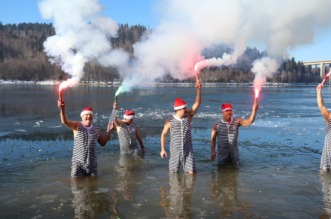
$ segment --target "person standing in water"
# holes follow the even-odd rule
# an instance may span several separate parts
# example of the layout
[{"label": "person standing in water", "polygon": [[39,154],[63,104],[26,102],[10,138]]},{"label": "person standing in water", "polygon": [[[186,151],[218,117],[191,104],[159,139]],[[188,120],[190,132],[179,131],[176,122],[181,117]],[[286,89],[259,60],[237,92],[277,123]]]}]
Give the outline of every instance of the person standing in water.
[{"label": "person standing in water", "polygon": [[93,111],[91,107],[84,108],[80,115],[82,120],[81,122],[69,120],[66,115],[65,108],[65,104],[63,100],[58,100],[58,106],[60,110],[60,114],[61,122],[67,127],[73,131],[74,139],[74,144],[72,162],[71,173],[71,177],[75,178],[85,176],[97,176],[97,150],[96,145],[98,142],[101,146],[105,146],[108,140],[109,140],[110,134],[114,127],[113,123],[108,124],[110,126],[105,136],[104,136],[99,128],[93,125]]},{"label": "person standing in water", "polygon": [[324,105],[324,101],[322,95],[323,83],[321,83],[316,87],[317,93],[317,103],[321,113],[326,122],[327,128],[326,136],[325,137],[323,149],[321,158],[320,163],[320,170],[323,172],[330,172],[331,170],[331,114],[328,110],[326,106]]},{"label": "person standing in water", "polygon": [[[138,125],[137,124],[133,122],[135,115],[134,111],[130,110],[126,110],[123,117],[123,120],[121,120],[116,117],[115,120],[115,124],[118,135],[120,146],[120,153],[123,155],[137,155],[139,150],[138,147],[138,142],[139,142],[142,153],[143,151],[144,153],[145,149]],[[117,111],[118,107],[116,102],[115,101],[113,109]]]},{"label": "person standing in water", "polygon": [[[210,142],[211,146],[211,160],[215,161],[216,157],[218,166],[223,165],[233,165],[239,167],[240,160],[239,157],[238,142],[239,126],[249,126],[254,122],[257,110],[258,110],[258,104],[256,99],[255,99],[250,117],[247,119],[237,118],[233,118],[232,115],[233,111],[232,104],[228,103],[222,105],[222,112],[223,118],[219,120],[213,125],[212,129]],[[217,154],[215,149],[216,145],[216,138],[217,142],[218,149]]]},{"label": "person standing in water", "polygon": [[192,119],[199,107],[201,103],[201,85],[199,80],[197,80],[196,85],[196,97],[195,102],[191,109],[187,109],[187,103],[183,100],[177,97],[174,102],[174,106],[175,114],[165,121],[164,127],[161,136],[161,150],[160,155],[163,159],[168,155],[165,149],[166,137],[170,130],[170,147],[169,170],[171,173],[175,173],[179,172],[180,165],[182,165],[183,169],[186,173],[192,174],[196,173],[196,169],[194,156],[193,151],[191,131],[191,125]]}]

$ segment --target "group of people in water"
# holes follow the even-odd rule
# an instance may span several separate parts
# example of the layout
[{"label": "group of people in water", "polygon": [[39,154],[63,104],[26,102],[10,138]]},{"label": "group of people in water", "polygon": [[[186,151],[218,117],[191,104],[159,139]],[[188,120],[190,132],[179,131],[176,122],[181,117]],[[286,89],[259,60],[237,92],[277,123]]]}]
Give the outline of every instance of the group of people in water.
[{"label": "group of people in water", "polygon": [[[60,112],[61,122],[66,126],[73,131],[74,139],[74,144],[71,171],[71,177],[75,178],[85,176],[97,176],[97,159],[96,146],[97,142],[103,147],[109,139],[111,133],[116,127],[120,146],[120,153],[123,155],[137,155],[139,150],[138,143],[142,152],[145,148],[140,132],[139,127],[133,121],[136,114],[131,110],[126,110],[122,119],[115,117],[113,122],[109,122],[106,134],[104,135],[101,130],[93,125],[93,111],[91,107],[84,108],[80,115],[82,120],[80,122],[67,119],[64,102],[62,99],[57,101]],[[197,79],[196,86],[196,96],[195,101],[191,108],[188,108],[187,104],[182,98],[175,98],[174,105],[174,115],[165,121],[160,140],[161,146],[160,156],[163,158],[168,157],[168,153],[166,149],[166,138],[170,131],[169,162],[169,172],[176,173],[180,171],[180,166],[187,173],[192,174],[196,173],[196,167],[193,149],[191,131],[191,123],[194,116],[198,110],[201,103],[201,82]],[[216,121],[213,126],[210,139],[211,153],[211,160],[216,161],[219,166],[224,165],[231,165],[239,168],[240,160],[238,146],[238,134],[240,126],[249,126],[254,122],[258,108],[258,103],[256,98],[252,107],[252,111],[249,118],[233,118],[233,108],[231,103],[226,103],[222,104],[222,118]],[[323,171],[330,171],[331,163],[331,114],[325,106],[322,96],[323,83],[317,85],[317,103],[322,115],[325,119],[327,123],[327,132],[323,149],[320,168]],[[112,109],[117,112],[118,107],[116,101]]]}]

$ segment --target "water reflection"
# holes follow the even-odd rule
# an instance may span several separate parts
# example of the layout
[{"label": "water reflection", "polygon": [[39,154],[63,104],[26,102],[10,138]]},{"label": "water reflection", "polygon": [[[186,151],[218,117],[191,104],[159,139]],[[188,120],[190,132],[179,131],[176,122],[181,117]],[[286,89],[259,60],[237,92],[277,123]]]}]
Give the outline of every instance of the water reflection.
[{"label": "water reflection", "polygon": [[59,140],[68,141],[72,140],[72,131],[67,131],[61,132],[57,130],[53,129],[53,133],[45,128],[44,129],[36,132],[30,133],[32,129],[30,129],[28,134],[25,130],[16,130],[9,132],[0,132],[0,142],[2,141],[11,140],[28,141],[32,142],[37,141],[54,141]]},{"label": "water reflection", "polygon": [[119,163],[117,167],[116,166],[117,178],[117,182],[116,191],[122,196],[124,200],[131,200],[132,198],[136,183],[140,181],[141,179],[140,167],[142,162],[141,158],[139,156],[125,155],[120,155]]},{"label": "water reflection", "polygon": [[192,218],[193,214],[191,208],[190,209],[191,203],[191,199],[192,193],[194,189],[195,179],[196,179],[195,175],[183,174],[185,175],[174,173],[169,173],[169,183],[170,187],[168,192],[164,185],[160,187],[161,201],[161,207],[163,208],[166,218]]},{"label": "water reflection", "polygon": [[321,187],[323,195],[323,214],[319,217],[322,219],[327,219],[331,218],[331,174],[329,173],[323,173],[320,175]]},{"label": "water reflection", "polygon": [[244,203],[239,200],[238,195],[238,184],[237,180],[239,171],[237,168],[230,166],[224,166],[211,174],[210,188],[211,192],[211,196],[214,203],[218,203],[220,210],[220,218],[252,218],[252,213],[248,211],[249,205]]},{"label": "water reflection", "polygon": [[118,207],[121,203],[121,200],[128,202],[133,200],[134,196],[134,192],[138,183],[142,181],[143,174],[140,172],[141,170],[142,161],[143,155],[141,156],[124,155],[120,154],[119,162],[117,166],[115,166],[115,170],[117,174],[115,181],[115,186],[114,190],[112,194],[113,195],[114,203],[113,209],[117,216],[117,218],[119,214]]},{"label": "water reflection", "polygon": [[74,218],[82,219],[91,218],[99,218],[103,216],[107,216],[109,217],[116,214],[110,211],[109,190],[107,189],[98,189],[97,184],[97,177],[86,177],[72,180],[71,185],[71,189],[74,196],[73,198],[72,205],[74,209]]}]

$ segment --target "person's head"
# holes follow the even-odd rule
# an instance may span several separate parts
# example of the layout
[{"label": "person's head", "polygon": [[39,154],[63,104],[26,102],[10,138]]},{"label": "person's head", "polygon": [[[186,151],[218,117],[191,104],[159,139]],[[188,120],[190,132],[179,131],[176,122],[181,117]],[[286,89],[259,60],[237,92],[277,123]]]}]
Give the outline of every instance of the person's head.
[{"label": "person's head", "polygon": [[123,117],[124,117],[124,122],[128,124],[129,124],[134,120],[132,119],[136,116],[135,115],[134,111],[130,110],[126,110]]},{"label": "person's head", "polygon": [[225,121],[230,121],[232,117],[232,111],[233,109],[232,104],[228,103],[224,103],[226,104],[222,104],[222,111],[223,117]]},{"label": "person's head", "polygon": [[93,111],[91,107],[87,107],[83,109],[80,115],[82,119],[82,123],[86,126],[90,126],[93,122]]},{"label": "person's head", "polygon": [[183,100],[180,98],[176,98],[174,102],[174,109],[177,116],[181,118],[186,114],[187,103]]}]

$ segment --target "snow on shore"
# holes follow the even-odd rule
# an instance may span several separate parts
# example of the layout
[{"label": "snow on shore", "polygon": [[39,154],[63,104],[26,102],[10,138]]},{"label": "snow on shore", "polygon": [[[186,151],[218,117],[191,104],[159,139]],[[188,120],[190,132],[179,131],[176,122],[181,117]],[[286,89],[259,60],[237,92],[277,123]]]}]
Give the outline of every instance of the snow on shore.
[{"label": "snow on shore", "polygon": [[[62,82],[49,80],[47,81],[27,81],[5,80],[0,80],[0,85],[3,84],[22,84],[43,85],[58,85]],[[147,83],[146,82],[145,87],[164,87],[168,86],[175,87],[187,87],[194,86],[194,82],[156,82],[154,83],[150,82],[152,83]],[[204,87],[244,87],[249,86],[247,87],[253,86],[253,83],[240,83],[232,82],[228,83],[214,82],[206,82],[208,83],[203,83]],[[103,86],[116,86],[114,87],[121,85],[121,81],[109,82],[91,82],[81,81],[80,84],[83,85],[92,85]],[[294,84],[286,83],[272,83],[268,82],[264,84],[264,87],[281,87],[293,85]]]}]

